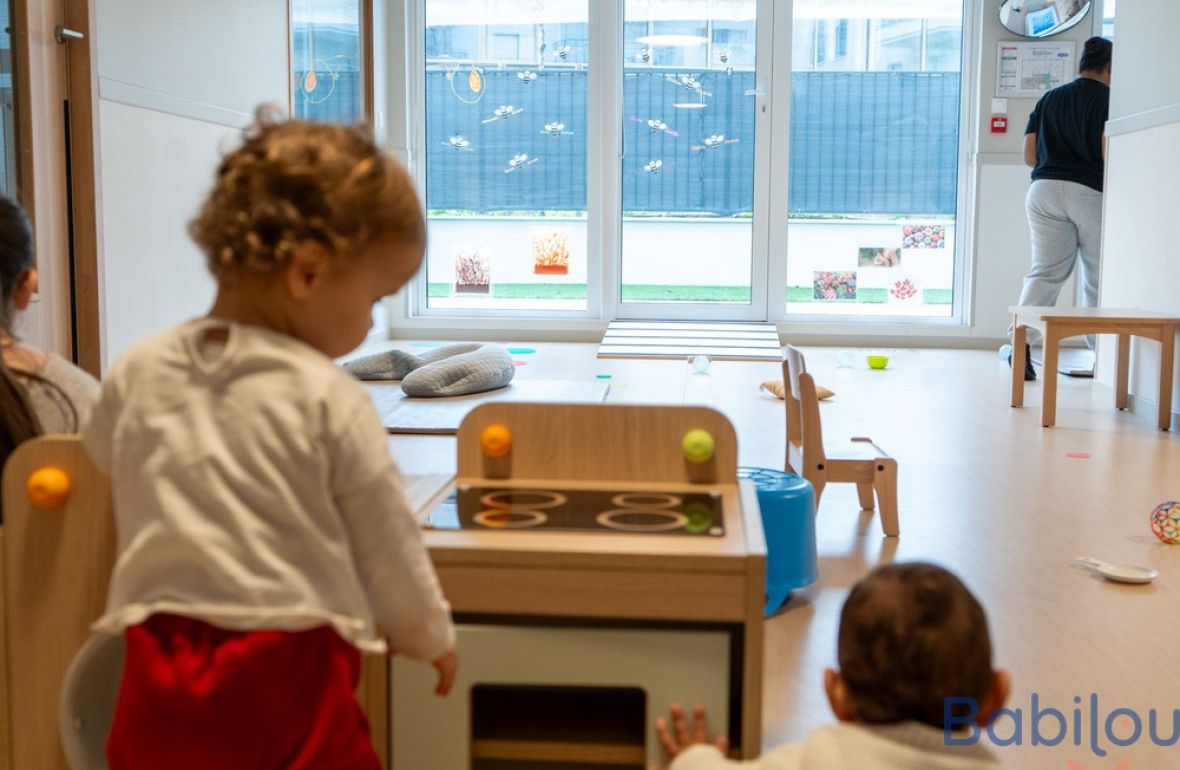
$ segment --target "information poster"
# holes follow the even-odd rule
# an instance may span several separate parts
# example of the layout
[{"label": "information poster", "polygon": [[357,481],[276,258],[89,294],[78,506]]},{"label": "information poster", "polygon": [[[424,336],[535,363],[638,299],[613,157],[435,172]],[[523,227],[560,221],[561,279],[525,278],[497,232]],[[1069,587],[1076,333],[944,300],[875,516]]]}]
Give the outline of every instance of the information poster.
[{"label": "information poster", "polygon": [[1043,42],[1001,41],[998,48],[997,97],[1039,97],[1047,91],[1071,81],[1076,77],[1075,53],[1076,47],[1074,42]]}]

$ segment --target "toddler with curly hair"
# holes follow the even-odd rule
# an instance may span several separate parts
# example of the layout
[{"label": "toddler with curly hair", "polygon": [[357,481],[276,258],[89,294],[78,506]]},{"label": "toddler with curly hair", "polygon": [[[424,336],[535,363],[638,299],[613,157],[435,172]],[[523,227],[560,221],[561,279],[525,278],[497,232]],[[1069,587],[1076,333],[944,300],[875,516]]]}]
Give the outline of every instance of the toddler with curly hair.
[{"label": "toddler with curly hair", "polygon": [[372,305],[402,287],[417,271],[424,253],[426,223],[410,177],[363,129],[270,119],[262,110],[241,146],[223,158],[212,192],[190,228],[218,284],[210,313],[139,344],[114,364],[82,435],[88,452],[111,480],[119,547],[105,614],[95,628],[126,636],[126,663],[107,752],[111,770],[282,768],[290,770],[379,770],[366,720],[355,698],[361,651],[396,651],[435,665],[440,695],[450,690],[457,666],[450,612],[403,493],[378,415],[363,388],[331,361],[361,344],[370,328]]}]

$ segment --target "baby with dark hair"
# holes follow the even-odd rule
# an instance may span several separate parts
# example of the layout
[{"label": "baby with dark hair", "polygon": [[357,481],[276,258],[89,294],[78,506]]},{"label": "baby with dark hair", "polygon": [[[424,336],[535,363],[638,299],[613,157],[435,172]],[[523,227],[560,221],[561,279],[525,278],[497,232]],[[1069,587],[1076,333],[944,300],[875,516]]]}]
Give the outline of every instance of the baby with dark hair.
[{"label": "baby with dark hair", "polygon": [[842,609],[838,639],[839,670],[826,669],[823,681],[831,708],[840,723],[813,732],[804,743],[777,747],[753,763],[735,763],[725,759],[725,737],[709,742],[702,708],[696,707],[691,721],[677,704],[672,707],[671,720],[657,719],[657,734],[672,760],[671,770],[706,770],[740,766],[767,770],[822,769],[890,770],[908,768],[931,770],[981,770],[999,768],[998,762],[986,748],[963,741],[948,742],[947,723],[963,725],[972,710],[975,721],[984,726],[1004,703],[1010,686],[1007,673],[992,669],[992,653],[986,617],[980,604],[961,581],[945,569],[925,562],[881,566],[853,587]]}]

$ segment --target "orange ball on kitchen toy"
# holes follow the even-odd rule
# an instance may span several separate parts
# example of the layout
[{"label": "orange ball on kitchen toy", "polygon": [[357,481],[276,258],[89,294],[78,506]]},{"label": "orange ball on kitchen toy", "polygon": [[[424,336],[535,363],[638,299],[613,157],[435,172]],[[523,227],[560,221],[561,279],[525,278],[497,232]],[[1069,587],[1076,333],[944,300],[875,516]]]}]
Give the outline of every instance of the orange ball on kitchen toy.
[{"label": "orange ball on kitchen toy", "polygon": [[36,507],[42,509],[52,509],[57,508],[64,504],[68,497],[71,489],[71,480],[68,474],[60,468],[48,466],[34,471],[28,478],[26,482],[26,491],[29,501]]},{"label": "orange ball on kitchen toy", "polygon": [[1150,521],[1152,530],[1156,537],[1165,543],[1175,545],[1180,544],[1180,501],[1166,501],[1156,506],[1152,513]]},{"label": "orange ball on kitchen toy", "polygon": [[480,434],[480,444],[483,454],[490,458],[501,458],[510,453],[512,448],[512,433],[504,424],[494,423],[485,427]]}]

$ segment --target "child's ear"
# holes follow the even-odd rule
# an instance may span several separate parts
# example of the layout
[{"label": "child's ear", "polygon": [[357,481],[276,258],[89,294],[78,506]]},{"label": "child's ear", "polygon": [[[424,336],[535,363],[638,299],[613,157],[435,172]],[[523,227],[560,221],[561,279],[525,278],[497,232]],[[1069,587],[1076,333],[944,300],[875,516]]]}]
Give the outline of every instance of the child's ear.
[{"label": "child's ear", "polygon": [[13,297],[13,302],[16,309],[22,311],[26,309],[39,289],[39,280],[36,268],[30,268],[22,273],[17,282]]},{"label": "child's ear", "polygon": [[856,721],[855,713],[852,706],[852,701],[845,682],[839,672],[835,669],[827,668],[824,672],[824,685],[831,709],[838,720],[844,722],[852,722]]},{"label": "child's ear", "polygon": [[322,244],[312,241],[305,241],[295,247],[290,261],[283,273],[284,285],[288,293],[293,299],[300,300],[306,299],[317,290],[327,277],[330,266],[330,256],[327,250]]},{"label": "child's ear", "polygon": [[993,672],[992,682],[987,693],[979,707],[976,717],[976,723],[982,727],[987,726],[995,714],[1006,702],[1010,693],[1011,683],[1009,674],[1004,670]]}]

